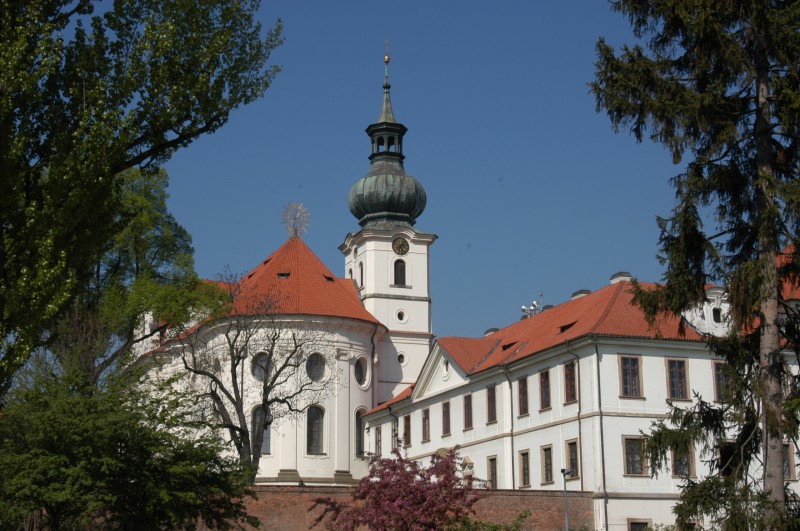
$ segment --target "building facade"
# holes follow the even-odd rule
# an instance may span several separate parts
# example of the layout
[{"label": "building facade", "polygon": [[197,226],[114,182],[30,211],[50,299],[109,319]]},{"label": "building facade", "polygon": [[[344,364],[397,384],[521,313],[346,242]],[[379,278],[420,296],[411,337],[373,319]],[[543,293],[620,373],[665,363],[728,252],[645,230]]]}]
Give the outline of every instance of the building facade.
[{"label": "building facade", "polygon": [[[249,315],[252,337],[279,337],[254,343],[241,376],[249,411],[257,418],[263,381],[275,371],[273,364],[260,362],[266,352],[291,351],[292,338],[310,337],[300,350],[304,363],[297,375],[321,384],[296,414],[279,415],[279,403],[264,428],[257,481],[264,484],[352,485],[367,473],[369,454],[387,455],[396,447],[415,459],[426,460],[439,449],[459,446],[469,466],[465,473],[495,489],[580,491],[594,496],[595,529],[643,529],[648,525],[673,523],[672,509],[684,481],[704,475],[707,466],[698,450],[671,456],[668,470],[652,478],[642,450],[641,434],[666,415],[669,403],[690,405],[697,395],[709,400],[720,399],[724,383],[720,363],[707,349],[703,334],[726,334],[727,299],[722,289],[709,287],[706,304],[680,317],[662,317],[652,327],[632,301],[630,274],[614,274],[609,285],[594,292],[577,292],[570,301],[530,315],[506,327],[476,338],[447,337],[435,339],[431,330],[430,249],[437,237],[415,227],[427,204],[423,185],[404,171],[403,137],[408,129],[396,120],[391,103],[387,55],[382,105],[378,120],[366,129],[370,142],[370,171],[350,189],[348,204],[360,227],[339,246],[344,258],[344,277],[331,273],[298,236],[294,236],[237,283],[228,286],[270,306],[261,312],[257,304],[238,308],[238,315]],[[177,336],[149,346],[164,375],[183,371],[186,342]],[[207,329],[199,351],[217,375],[216,362],[226,356],[214,346],[228,344],[227,317]],[[789,451],[786,481],[796,481],[794,452]]]}]

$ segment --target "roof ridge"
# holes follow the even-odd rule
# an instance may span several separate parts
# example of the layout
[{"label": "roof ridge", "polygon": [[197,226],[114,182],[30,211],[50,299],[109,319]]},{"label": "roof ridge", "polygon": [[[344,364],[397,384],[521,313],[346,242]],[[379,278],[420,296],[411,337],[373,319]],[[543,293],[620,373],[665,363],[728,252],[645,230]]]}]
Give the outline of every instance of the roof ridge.
[{"label": "roof ridge", "polygon": [[587,334],[596,330],[603,322],[608,316],[611,310],[619,296],[622,290],[622,287],[629,282],[618,282],[616,285],[616,289],[611,299],[602,314],[598,318],[596,322],[588,329]]}]

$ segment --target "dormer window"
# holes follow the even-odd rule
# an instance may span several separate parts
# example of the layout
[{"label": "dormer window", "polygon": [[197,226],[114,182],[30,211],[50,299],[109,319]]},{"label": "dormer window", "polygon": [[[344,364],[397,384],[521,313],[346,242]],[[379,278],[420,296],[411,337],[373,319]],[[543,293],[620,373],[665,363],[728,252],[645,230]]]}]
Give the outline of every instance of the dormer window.
[{"label": "dormer window", "polygon": [[290,274],[287,272],[281,272],[283,273],[278,273],[278,278],[284,279],[289,278]]},{"label": "dormer window", "polygon": [[406,286],[406,265],[404,260],[396,260],[394,263],[394,285],[399,286]]}]

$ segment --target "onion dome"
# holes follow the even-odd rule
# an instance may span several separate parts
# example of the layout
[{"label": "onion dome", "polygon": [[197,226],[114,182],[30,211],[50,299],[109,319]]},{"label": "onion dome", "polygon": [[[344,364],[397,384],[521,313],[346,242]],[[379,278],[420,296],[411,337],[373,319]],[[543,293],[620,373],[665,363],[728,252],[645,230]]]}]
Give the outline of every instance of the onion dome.
[{"label": "onion dome", "polygon": [[405,172],[403,165],[402,140],[407,128],[395,120],[390,98],[390,87],[388,71],[389,58],[388,49],[384,60],[386,67],[383,103],[378,121],[368,126],[366,130],[371,140],[370,170],[367,175],[354,184],[349,192],[348,202],[351,213],[356,217],[363,228],[378,229],[388,229],[398,225],[413,226],[418,216],[424,211],[426,204],[425,190],[419,182]]}]

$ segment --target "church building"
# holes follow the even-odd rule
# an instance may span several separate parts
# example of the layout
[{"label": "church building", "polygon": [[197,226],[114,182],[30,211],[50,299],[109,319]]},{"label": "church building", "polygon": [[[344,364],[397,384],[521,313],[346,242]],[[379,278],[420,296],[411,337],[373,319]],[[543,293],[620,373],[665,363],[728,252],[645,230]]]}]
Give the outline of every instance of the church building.
[{"label": "church building", "polygon": [[[458,446],[469,467],[463,473],[487,482],[489,489],[590,491],[594,498],[595,529],[638,529],[675,522],[671,512],[683,482],[704,475],[708,467],[697,450],[671,455],[669,469],[651,479],[640,436],[668,412],[668,402],[690,405],[696,395],[721,401],[725,381],[722,362],[708,351],[703,334],[726,334],[728,305],[724,291],[710,286],[706,303],[681,318],[664,316],[652,327],[632,301],[630,274],[613,274],[608,285],[593,292],[576,292],[570,301],[540,311],[534,308],[521,320],[486,335],[436,338],[431,328],[429,250],[438,237],[415,227],[427,204],[424,186],[404,170],[403,138],[408,129],[396,120],[391,104],[387,55],[382,105],[377,121],[366,128],[371,150],[369,172],[349,189],[348,205],[358,224],[358,231],[346,235],[339,249],[344,257],[342,278],[331,272],[296,234],[232,287],[254,299],[269,301],[269,319],[254,320],[255,336],[277,328],[312,339],[303,345],[303,378],[320,384],[297,414],[280,416],[276,401],[273,420],[264,426],[257,483],[351,486],[367,473],[369,454],[387,455],[398,446],[410,457],[426,461],[440,449]],[[275,369],[256,350],[250,351],[244,386],[257,390]],[[158,358],[173,372],[181,371],[181,342],[173,339],[157,345]],[[225,338],[221,327],[211,328],[201,347],[210,352]],[[787,451],[786,481],[797,480],[793,451]],[[258,395],[254,390],[248,406],[258,418]],[[240,314],[259,314],[251,302]],[[284,339],[272,346],[286,348]],[[212,371],[219,361],[211,355]]]}]

